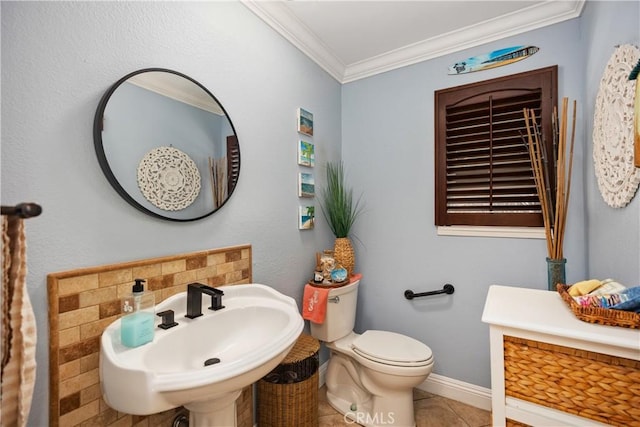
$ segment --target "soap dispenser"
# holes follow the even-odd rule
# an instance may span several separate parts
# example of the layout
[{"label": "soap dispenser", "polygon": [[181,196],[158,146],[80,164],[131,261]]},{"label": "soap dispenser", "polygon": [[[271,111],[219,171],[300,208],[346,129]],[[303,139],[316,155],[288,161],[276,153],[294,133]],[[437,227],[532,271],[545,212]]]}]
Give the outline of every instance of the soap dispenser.
[{"label": "soap dispenser", "polygon": [[123,317],[121,319],[121,340],[122,344],[128,347],[137,347],[152,341],[154,336],[155,328],[154,324],[155,320],[154,311],[155,307],[154,294],[151,292],[144,292],[144,279],[135,279],[135,283],[132,288],[132,293],[123,299],[122,304]]}]

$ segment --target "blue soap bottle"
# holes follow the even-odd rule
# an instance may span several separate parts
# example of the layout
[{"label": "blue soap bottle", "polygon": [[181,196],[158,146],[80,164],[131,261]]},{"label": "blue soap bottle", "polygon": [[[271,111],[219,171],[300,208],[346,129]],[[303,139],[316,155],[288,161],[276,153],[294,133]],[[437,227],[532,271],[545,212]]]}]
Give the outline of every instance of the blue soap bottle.
[{"label": "blue soap bottle", "polygon": [[135,283],[132,288],[132,293],[122,300],[121,336],[121,340],[122,344],[128,347],[137,347],[152,341],[154,336],[155,328],[155,317],[154,313],[155,307],[154,294],[151,292],[144,292],[144,279],[135,279]]}]

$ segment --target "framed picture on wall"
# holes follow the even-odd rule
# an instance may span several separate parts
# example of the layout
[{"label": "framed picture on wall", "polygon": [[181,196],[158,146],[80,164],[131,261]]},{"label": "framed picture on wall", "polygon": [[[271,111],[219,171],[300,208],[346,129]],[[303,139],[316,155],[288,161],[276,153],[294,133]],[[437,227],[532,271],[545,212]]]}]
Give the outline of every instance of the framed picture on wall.
[{"label": "framed picture on wall", "polygon": [[298,164],[304,166],[310,167],[314,167],[315,163],[315,151],[314,144],[310,143],[306,141],[300,140],[298,146]]},{"label": "framed picture on wall", "polygon": [[314,229],[315,210],[315,206],[299,206],[298,219],[298,228],[301,230]]},{"label": "framed picture on wall", "polygon": [[298,196],[301,197],[311,198],[315,196],[315,187],[314,178],[312,173],[299,173],[298,188]]},{"label": "framed picture on wall", "polygon": [[310,112],[302,108],[298,108],[298,121],[297,119],[298,127],[298,132],[309,136],[313,136],[313,114]]}]

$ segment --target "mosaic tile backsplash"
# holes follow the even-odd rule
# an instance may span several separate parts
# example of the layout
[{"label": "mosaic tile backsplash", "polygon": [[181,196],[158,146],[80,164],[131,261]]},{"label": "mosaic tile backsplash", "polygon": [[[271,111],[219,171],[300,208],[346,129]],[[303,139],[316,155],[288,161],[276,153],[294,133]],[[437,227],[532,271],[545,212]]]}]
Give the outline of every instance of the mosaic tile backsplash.
[{"label": "mosaic tile backsplash", "polygon": [[[106,327],[120,316],[120,299],[130,292],[135,278],[146,279],[145,291],[154,291],[156,304],[177,293],[185,291],[187,283],[198,282],[213,286],[252,283],[251,245],[244,245],[163,257],[48,274],[50,361],[50,426],[78,426],[171,426],[175,416],[182,412],[188,413],[183,407],[148,416],[139,416],[121,413],[107,406],[102,398],[99,379],[100,336]],[[249,427],[253,425],[252,389],[248,386],[237,401],[238,427]]]}]

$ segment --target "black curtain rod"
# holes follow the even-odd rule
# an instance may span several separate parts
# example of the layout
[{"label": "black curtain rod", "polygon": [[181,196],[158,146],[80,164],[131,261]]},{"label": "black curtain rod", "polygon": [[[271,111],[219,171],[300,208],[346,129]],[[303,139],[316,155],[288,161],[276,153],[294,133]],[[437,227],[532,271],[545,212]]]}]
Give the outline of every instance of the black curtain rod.
[{"label": "black curtain rod", "polygon": [[42,210],[41,206],[35,203],[22,203],[15,206],[1,206],[1,215],[15,215],[21,218],[27,218],[36,217],[41,214]]}]

